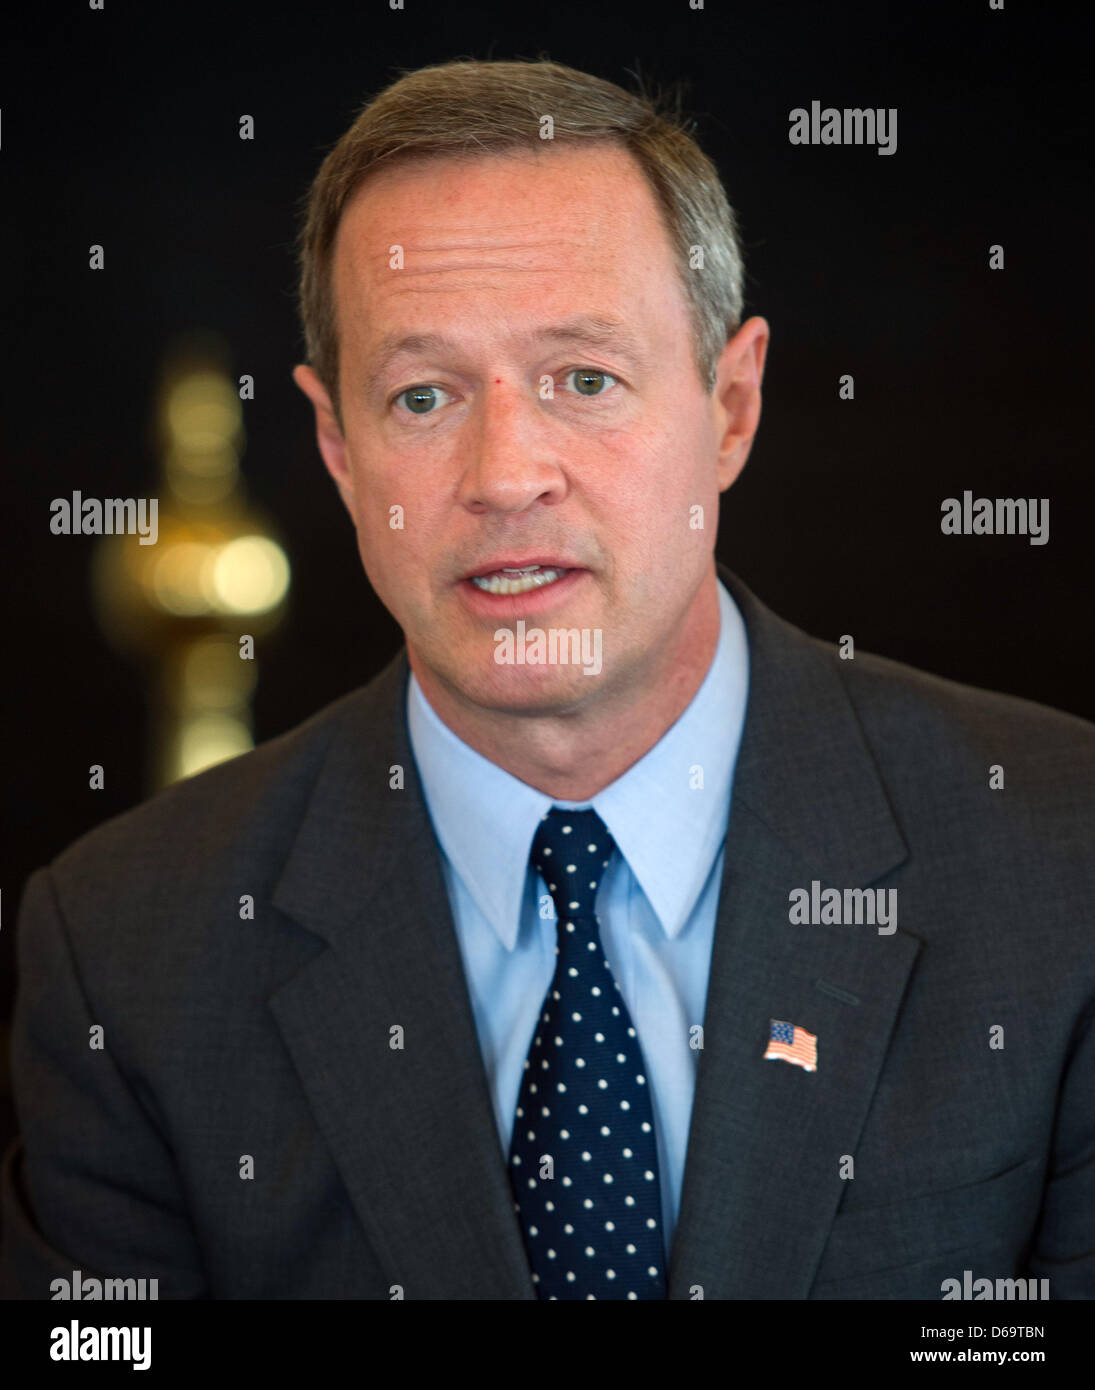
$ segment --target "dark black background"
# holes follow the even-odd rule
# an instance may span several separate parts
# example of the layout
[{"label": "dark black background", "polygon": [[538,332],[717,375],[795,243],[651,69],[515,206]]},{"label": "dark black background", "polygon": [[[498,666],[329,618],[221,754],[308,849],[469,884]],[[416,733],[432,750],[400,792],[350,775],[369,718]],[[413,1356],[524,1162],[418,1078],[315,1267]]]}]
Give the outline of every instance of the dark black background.
[{"label": "dark black background", "polygon": [[[1051,6],[963,2],[686,5],[442,3],[269,5],[108,0],[102,13],[75,1],[19,7],[8,13],[2,127],[5,450],[9,568],[7,763],[10,793],[0,948],[0,1018],[11,1010],[15,908],[26,875],[87,829],[139,801],[146,789],[144,677],[101,638],[92,613],[87,574],[95,539],[51,535],[48,503],[56,496],[154,496],[153,394],[166,345],[184,329],[215,328],[231,343],[234,373],[255,376],[242,467],[250,498],[276,519],[294,567],[289,618],[260,654],[255,726],[260,740],[281,732],[376,672],[395,651],[401,636],[363,578],[352,531],[314,446],[311,408],[288,375],[302,354],[294,303],[296,207],[321,159],[365,99],[406,68],[456,57],[551,58],[630,86],[629,69],[653,84],[686,79],[685,104],[740,216],[747,258],[746,309],[771,323],[763,421],[745,474],[724,499],[717,553],[776,611],[823,638],[853,633],[856,644],[948,677],[1095,717],[1090,641],[1092,484],[1089,463],[1091,209],[1084,35]],[[939,502],[968,488],[976,495],[1050,498],[1050,543],[1038,548],[1022,537],[942,537]],[[898,107],[898,151],[789,145],[788,111],[817,98],[824,106]],[[105,245],[106,271],[88,270],[88,245]],[[88,790],[88,766],[107,766],[106,790]],[[856,401],[837,399],[840,374],[855,375]],[[989,244],[1005,246],[1006,271],[988,270]],[[237,138],[241,113],[255,117],[256,139]]]}]

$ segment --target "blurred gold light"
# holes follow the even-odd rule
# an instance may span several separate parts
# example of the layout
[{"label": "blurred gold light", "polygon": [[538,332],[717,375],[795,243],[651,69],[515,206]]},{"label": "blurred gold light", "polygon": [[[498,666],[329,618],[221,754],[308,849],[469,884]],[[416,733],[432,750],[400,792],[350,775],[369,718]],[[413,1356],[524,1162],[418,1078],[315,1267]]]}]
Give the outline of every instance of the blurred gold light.
[{"label": "blurred gold light", "polygon": [[257,676],[255,662],[240,660],[238,643],[226,636],[212,635],[192,643],[186,650],[182,659],[181,681],[184,701],[191,708],[206,710],[221,710],[243,705],[253,692]]},{"label": "blurred gold light", "polygon": [[236,486],[239,468],[238,461],[243,432],[240,402],[232,383],[225,374],[208,370],[195,370],[178,377],[168,389],[164,406],[164,421],[167,438],[164,462],[166,476],[173,492],[184,502],[208,505],[226,498]]},{"label": "blurred gold light", "polygon": [[212,454],[235,440],[243,422],[240,402],[231,382],[222,374],[205,370],[191,372],[177,380],[170,390],[166,402],[166,420],[175,447],[183,452],[197,454]]},{"label": "blurred gold light", "polygon": [[152,670],[153,708],[151,775],[158,787],[248,751],[254,744],[249,704],[257,681],[256,645],[277,629],[290,583],[289,562],[265,514],[247,503],[239,464],[246,438],[239,382],[231,375],[229,348],[219,335],[198,331],[179,338],[165,365],[156,406],[163,487],[159,490],[159,543],[143,548],[133,536],[103,538],[97,549],[93,582],[103,629],[124,649],[140,652]]},{"label": "blurred gold light", "polygon": [[181,724],[176,762],[177,776],[187,777],[225,760],[250,750],[253,746],[252,734],[243,719],[217,714],[203,714],[185,719]]},{"label": "blurred gold light", "polygon": [[171,492],[182,502],[195,505],[210,505],[228,498],[236,488],[238,480],[238,458],[234,450],[223,450],[213,454],[201,455],[172,453],[165,461],[165,472]]},{"label": "blurred gold light", "polygon": [[212,587],[219,608],[233,613],[254,614],[265,612],[276,606],[285,595],[289,584],[289,565],[283,550],[274,542],[263,536],[250,535],[237,538],[221,546],[212,564]]},{"label": "blurred gold light", "polygon": [[211,552],[209,545],[196,542],[180,541],[166,544],[156,560],[151,576],[154,593],[159,604],[169,612],[179,616],[192,616],[209,611],[211,606],[203,584],[203,575],[206,571]]}]

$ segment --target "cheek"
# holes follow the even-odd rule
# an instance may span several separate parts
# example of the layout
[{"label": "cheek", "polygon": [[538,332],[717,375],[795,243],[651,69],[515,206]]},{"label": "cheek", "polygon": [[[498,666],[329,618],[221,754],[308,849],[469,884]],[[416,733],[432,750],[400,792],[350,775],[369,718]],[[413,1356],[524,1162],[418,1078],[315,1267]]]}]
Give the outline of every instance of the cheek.
[{"label": "cheek", "polygon": [[[439,450],[399,448],[382,432],[371,432],[358,443],[354,468],[356,521],[369,534],[386,532],[395,509],[402,509],[406,535],[436,532],[438,521],[445,508],[445,498],[452,490],[452,466],[449,457]],[[412,518],[418,518],[418,527],[412,527]]]},{"label": "cheek", "polygon": [[[694,502],[706,502],[706,496],[701,496],[702,472],[694,465],[697,457],[696,443],[683,433],[678,436],[660,435],[642,448],[620,456],[614,468],[616,482],[607,501],[622,524],[621,535],[629,535],[637,545],[654,539],[661,550],[678,548],[674,540],[680,530],[687,527],[688,509]],[[710,491],[709,486],[703,484],[702,492]]]},{"label": "cheek", "polygon": [[388,570],[398,567],[414,551],[415,541],[424,533],[422,510],[405,486],[399,486],[399,470],[367,468],[356,465],[354,471],[354,521],[363,558],[368,556],[369,566]]},{"label": "cheek", "polygon": [[638,576],[638,587],[655,606],[672,601],[673,592],[692,583],[697,567],[708,563],[718,519],[718,494],[713,465],[704,463],[705,447],[710,447],[693,417],[681,423],[680,433],[662,435],[652,445],[643,468],[619,494],[620,537],[630,552],[629,568]]}]

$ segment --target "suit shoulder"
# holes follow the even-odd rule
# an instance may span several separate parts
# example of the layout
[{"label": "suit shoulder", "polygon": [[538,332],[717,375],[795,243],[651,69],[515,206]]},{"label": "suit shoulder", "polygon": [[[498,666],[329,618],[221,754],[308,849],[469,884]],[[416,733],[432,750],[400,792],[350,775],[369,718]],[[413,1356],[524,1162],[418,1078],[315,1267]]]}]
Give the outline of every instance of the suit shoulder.
[{"label": "suit shoulder", "polygon": [[1095,725],[1083,718],[1022,697],[983,689],[939,676],[874,653],[858,652],[853,659],[841,660],[829,644],[819,643],[829,656],[873,745],[900,755],[929,756],[935,765],[968,755],[1023,768],[1028,778],[1059,794],[1068,786],[1085,790],[1095,800]]},{"label": "suit shoulder", "polygon": [[241,864],[275,863],[287,853],[332,741],[348,721],[367,722],[391,696],[392,666],[374,681],[334,701],[297,726],[242,755],[169,786],[137,806],[102,823],[67,847],[49,866],[63,907],[76,899],[84,910],[115,900],[120,892],[148,894],[185,891],[222,876],[234,861]]}]

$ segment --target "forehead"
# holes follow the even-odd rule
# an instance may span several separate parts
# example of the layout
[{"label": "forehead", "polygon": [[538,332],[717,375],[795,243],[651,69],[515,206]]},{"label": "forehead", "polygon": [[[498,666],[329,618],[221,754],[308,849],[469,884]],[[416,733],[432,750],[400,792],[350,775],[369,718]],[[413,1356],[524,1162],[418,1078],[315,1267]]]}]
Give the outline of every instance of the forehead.
[{"label": "forehead", "polygon": [[[471,297],[488,310],[493,299],[501,306],[543,296],[573,300],[575,294],[625,296],[639,315],[647,298],[662,299],[677,279],[674,250],[655,195],[634,156],[611,144],[553,147],[546,141],[544,149],[466,158],[434,157],[410,161],[371,173],[347,203],[336,236],[333,271],[335,295],[347,332],[367,307],[375,327],[412,306],[420,313],[429,295],[441,311]],[[397,247],[403,266],[392,268]]]}]

